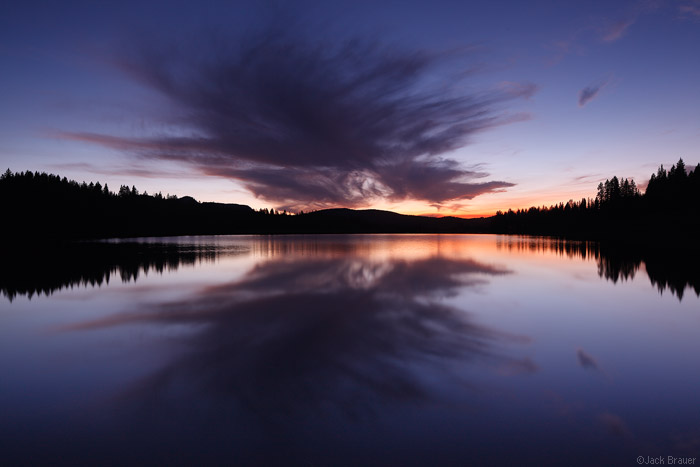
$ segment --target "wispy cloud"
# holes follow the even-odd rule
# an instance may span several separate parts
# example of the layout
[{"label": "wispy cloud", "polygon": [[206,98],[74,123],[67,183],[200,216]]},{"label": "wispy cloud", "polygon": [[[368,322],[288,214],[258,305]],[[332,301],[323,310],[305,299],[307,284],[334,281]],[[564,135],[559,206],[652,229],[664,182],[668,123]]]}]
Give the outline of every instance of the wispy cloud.
[{"label": "wispy cloud", "polygon": [[598,415],[597,418],[599,422],[608,434],[618,438],[627,439],[632,438],[632,433],[623,419],[618,415],[612,413],[604,412]]},{"label": "wispy cloud", "polygon": [[[656,14],[658,10],[664,7],[664,2],[655,0],[645,0],[635,2],[628,8],[618,10],[613,19],[599,16],[569,26],[569,36],[552,41],[547,47],[556,53],[548,60],[549,65],[556,64],[569,54],[586,54],[590,48],[601,43],[611,44],[625,37],[629,32],[632,26],[641,18],[648,15]],[[694,9],[692,3],[687,3],[687,13],[681,10],[682,14],[691,14]],[[700,3],[698,3],[698,10],[700,13]],[[691,0],[696,2],[699,0]]]},{"label": "wispy cloud", "polygon": [[452,54],[400,49],[375,42],[351,41],[335,44],[313,42],[297,34],[276,32],[255,35],[236,42],[216,41],[169,48],[144,45],[127,55],[120,65],[131,76],[165,96],[175,110],[178,130],[162,135],[133,138],[76,132],[62,132],[61,137],[108,146],[149,159],[182,162],[205,174],[236,179],[257,196],[290,207],[359,206],[378,198],[393,200],[414,199],[436,204],[471,198],[510,187],[514,184],[500,180],[482,180],[490,175],[444,156],[468,143],[473,135],[488,128],[530,118],[524,114],[508,115],[503,105],[514,99],[531,97],[537,89],[534,85],[508,82],[480,92],[468,91],[462,79],[454,81],[444,73],[459,58]]},{"label": "wispy cloud", "polygon": [[161,179],[168,178],[181,180],[185,178],[194,178],[201,179],[206,177],[204,175],[183,169],[179,170],[155,168],[133,163],[128,165],[114,165],[112,166],[98,165],[82,162],[77,163],[58,163],[48,165],[51,167],[60,170],[77,170],[83,172],[112,177],[117,176],[125,176],[143,178],[156,178]]},{"label": "wispy cloud", "polygon": [[635,23],[635,18],[629,18],[627,19],[619,20],[612,23],[606,26],[602,31],[601,40],[605,42],[614,42],[622,38],[630,27]]},{"label": "wispy cloud", "polygon": [[677,7],[680,13],[682,18],[691,20],[700,21],[700,0],[691,0],[682,4]]},{"label": "wispy cloud", "polygon": [[578,103],[579,107],[582,107],[592,100],[597,97],[600,92],[606,87],[610,80],[606,79],[597,83],[589,85],[585,87],[579,92]]},{"label": "wispy cloud", "polygon": [[599,173],[589,173],[582,175],[576,176],[571,179],[571,182],[567,183],[569,185],[575,184],[579,184],[583,183],[584,184],[589,185],[594,182],[598,182],[603,176]]},{"label": "wispy cloud", "polygon": [[510,94],[514,97],[521,97],[526,99],[530,99],[538,92],[539,88],[536,84],[532,83],[525,83],[508,81],[504,81],[499,84],[499,88],[505,92]]}]

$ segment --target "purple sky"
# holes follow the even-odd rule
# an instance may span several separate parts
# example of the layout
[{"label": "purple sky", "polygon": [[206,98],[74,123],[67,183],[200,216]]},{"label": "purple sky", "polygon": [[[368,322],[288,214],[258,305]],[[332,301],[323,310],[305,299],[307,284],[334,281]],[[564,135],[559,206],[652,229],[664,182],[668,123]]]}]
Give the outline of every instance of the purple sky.
[{"label": "purple sky", "polygon": [[86,181],[107,182],[114,191],[121,184],[135,185],[142,191],[190,195],[200,199],[297,210],[339,206],[384,208],[409,213],[476,215],[594,195],[598,182],[617,174],[643,183],[661,162],[668,167],[681,156],[692,167],[700,160],[700,1],[693,1],[567,2],[368,1],[130,2],[15,2],[0,9],[0,160],[2,169],[47,171]]}]

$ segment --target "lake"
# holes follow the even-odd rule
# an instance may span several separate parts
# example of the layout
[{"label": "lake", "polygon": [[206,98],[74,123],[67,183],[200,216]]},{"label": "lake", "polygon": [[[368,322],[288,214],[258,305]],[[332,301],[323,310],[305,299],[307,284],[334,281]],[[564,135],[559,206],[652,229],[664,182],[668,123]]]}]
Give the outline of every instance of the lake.
[{"label": "lake", "polygon": [[665,464],[700,457],[700,291],[696,266],[663,252],[622,251],[593,243],[491,235],[331,235],[323,236],[228,236],[157,238],[89,243],[39,252],[18,249],[0,268],[0,460],[4,465],[136,463],[182,464],[421,465],[441,464],[512,465],[635,465],[663,458]]}]

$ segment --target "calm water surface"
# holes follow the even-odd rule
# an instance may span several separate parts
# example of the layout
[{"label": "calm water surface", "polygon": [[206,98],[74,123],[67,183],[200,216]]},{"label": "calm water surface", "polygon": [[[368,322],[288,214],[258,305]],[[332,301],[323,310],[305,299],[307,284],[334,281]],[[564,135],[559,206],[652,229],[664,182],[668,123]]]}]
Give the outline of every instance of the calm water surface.
[{"label": "calm water surface", "polygon": [[611,257],[594,244],[516,237],[456,235],[366,235],[362,236],[186,237],[86,245],[0,265],[0,463],[10,464],[185,463],[321,464],[637,465],[637,457],[700,457],[700,306],[697,284],[658,258]]}]

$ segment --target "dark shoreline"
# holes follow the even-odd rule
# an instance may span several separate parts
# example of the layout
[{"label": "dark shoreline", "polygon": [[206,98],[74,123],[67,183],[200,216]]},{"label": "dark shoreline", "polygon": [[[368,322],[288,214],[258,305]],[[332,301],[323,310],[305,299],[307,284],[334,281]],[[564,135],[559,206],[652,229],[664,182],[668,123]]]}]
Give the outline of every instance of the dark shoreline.
[{"label": "dark shoreline", "polygon": [[599,184],[596,198],[505,212],[490,217],[472,218],[412,216],[374,209],[358,210],[339,208],[292,214],[271,209],[255,210],[246,205],[200,202],[188,196],[180,198],[168,195],[140,193],[135,187],[122,186],[116,194],[99,183],[81,184],[56,175],[35,172],[13,173],[8,169],[0,178],[0,207],[5,222],[0,234],[0,239],[13,242],[57,242],[94,239],[199,235],[221,235],[423,233],[536,235],[579,240],[600,241],[625,247],[635,245],[646,248],[692,247],[700,236],[700,165],[689,172],[681,159],[667,172],[661,167],[650,179],[645,193],[641,194],[633,180],[613,178]]}]

